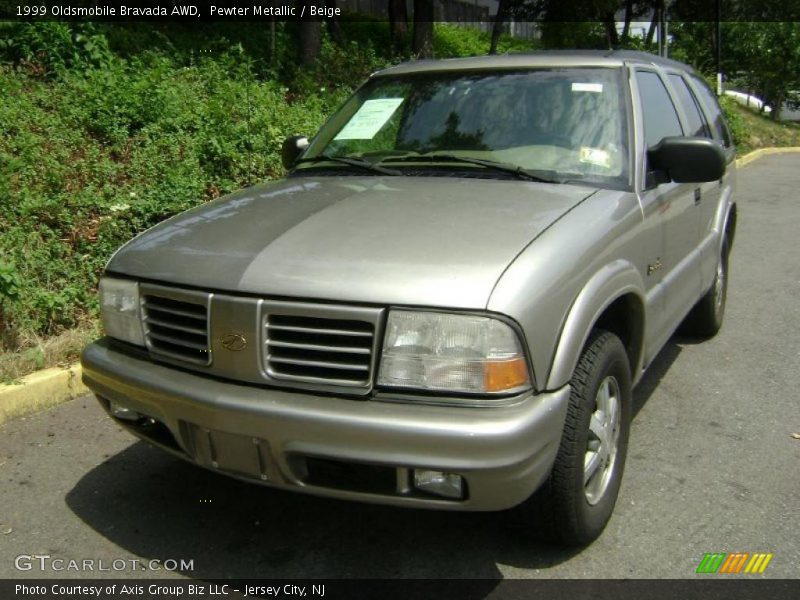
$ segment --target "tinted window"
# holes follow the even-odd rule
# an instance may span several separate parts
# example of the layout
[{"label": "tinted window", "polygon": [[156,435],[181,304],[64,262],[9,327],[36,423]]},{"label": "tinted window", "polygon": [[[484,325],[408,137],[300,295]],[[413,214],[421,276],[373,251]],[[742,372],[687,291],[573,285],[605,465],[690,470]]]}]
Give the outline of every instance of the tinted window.
[{"label": "tinted window", "polygon": [[689,128],[688,135],[706,137],[711,138],[712,137],[706,121],[699,108],[697,101],[685,80],[679,75],[670,73],[669,78],[678,96],[678,100],[682,106],[687,116]]},{"label": "tinted window", "polygon": [[647,71],[638,71],[636,73],[644,121],[646,143],[648,148],[655,146],[665,137],[672,136],[681,136],[683,133],[677,113],[664,84],[656,73]]},{"label": "tinted window", "polygon": [[716,133],[723,142],[726,147],[730,147],[732,144],[731,137],[724,119],[715,94],[703,81],[696,77],[693,77],[701,100],[711,118],[712,125]]}]

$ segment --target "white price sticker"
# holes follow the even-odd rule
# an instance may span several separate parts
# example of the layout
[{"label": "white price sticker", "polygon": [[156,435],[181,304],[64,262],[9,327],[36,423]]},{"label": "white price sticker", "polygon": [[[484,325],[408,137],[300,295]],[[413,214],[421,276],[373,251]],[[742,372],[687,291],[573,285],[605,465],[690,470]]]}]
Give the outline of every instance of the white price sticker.
[{"label": "white price sticker", "polygon": [[603,89],[603,84],[599,83],[585,83],[573,82],[571,88],[573,92],[585,92],[602,93]]},{"label": "white price sticker", "polygon": [[368,140],[373,138],[394,113],[403,101],[403,98],[370,99],[364,103],[340,132],[335,136],[334,140]]}]

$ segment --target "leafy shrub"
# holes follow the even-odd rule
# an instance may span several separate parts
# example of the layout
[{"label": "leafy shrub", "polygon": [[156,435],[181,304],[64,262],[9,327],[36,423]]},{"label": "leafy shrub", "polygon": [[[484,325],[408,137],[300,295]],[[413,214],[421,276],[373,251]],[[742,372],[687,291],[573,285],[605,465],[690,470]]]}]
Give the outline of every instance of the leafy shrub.
[{"label": "leafy shrub", "polygon": [[105,36],[97,32],[94,25],[90,23],[83,23],[75,25],[53,21],[29,23],[4,23],[3,35],[0,39],[0,56],[12,61],[22,61],[29,65],[32,72],[38,75],[58,75],[71,68],[87,69],[107,66],[113,58]]},{"label": "leafy shrub", "polygon": [[18,290],[20,282],[16,272],[14,263],[7,263],[0,260],[0,304],[5,299],[14,299],[18,298]]},{"label": "leafy shrub", "polygon": [[734,141],[737,146],[747,145],[749,136],[747,126],[742,118],[738,109],[736,101],[732,97],[724,96],[719,98],[721,107],[731,131]]},{"label": "leafy shrub", "polygon": [[[474,28],[460,26],[444,23],[436,23],[435,27],[434,44],[434,55],[439,58],[477,56],[486,55],[490,49],[491,34]],[[529,40],[514,38],[504,34],[499,38],[497,50],[499,54],[528,51],[536,47],[535,43]]]},{"label": "leafy shrub", "polygon": [[[319,65],[305,75],[296,68],[291,23],[277,24],[273,52],[271,28],[239,23],[207,25],[76,23],[0,24],[0,60],[10,64],[0,67],[0,121],[5,129],[0,141],[0,262],[1,331],[23,332],[21,336],[0,335],[0,347],[16,348],[14,339],[56,335],[97,316],[96,281],[112,252],[136,234],[177,213],[244,186],[281,176],[280,145],[289,134],[314,134],[327,116],[372,72],[400,59],[390,56],[388,25],[343,20],[344,46],[335,45],[325,32]],[[435,52],[439,57],[484,54],[489,48],[489,34],[437,23]],[[503,37],[498,51],[526,49],[530,44]]]},{"label": "leafy shrub", "polygon": [[98,275],[114,250],[137,233],[174,214],[245,185],[282,175],[279,154],[281,140],[293,133],[314,133],[328,113],[330,100],[312,92],[289,99],[287,89],[276,82],[257,80],[232,48],[230,59],[204,60],[191,67],[177,67],[168,58],[138,57],[129,61],[115,60],[106,68],[64,73],[57,81],[46,81],[35,75],[0,67],[0,122],[10,124],[0,142],[0,230],[0,254],[14,265],[16,298],[6,293],[4,321],[30,333],[50,335],[71,327],[96,310],[95,287]]}]

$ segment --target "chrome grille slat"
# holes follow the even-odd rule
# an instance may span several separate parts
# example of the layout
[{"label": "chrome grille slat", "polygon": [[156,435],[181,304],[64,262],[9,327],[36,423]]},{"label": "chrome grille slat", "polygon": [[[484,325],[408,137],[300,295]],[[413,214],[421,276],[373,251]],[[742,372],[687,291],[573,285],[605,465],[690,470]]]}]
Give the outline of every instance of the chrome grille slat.
[{"label": "chrome grille slat", "polygon": [[277,380],[284,379],[299,382],[319,383],[320,382],[346,386],[366,386],[370,382],[374,348],[375,325],[370,321],[317,314],[309,310],[309,314],[279,314],[275,312],[266,315],[264,322],[265,342],[265,367],[270,377]]},{"label": "chrome grille slat", "polygon": [[324,345],[304,344],[271,340],[270,344],[272,347],[313,350],[327,352],[338,352],[350,354],[360,354],[369,355],[371,352],[369,348]]},{"label": "chrome grille slat", "polygon": [[152,316],[147,316],[144,320],[148,323],[160,327],[173,329],[184,332],[203,336],[205,337],[207,333],[205,328],[193,327],[166,322],[160,319],[153,318]]},{"label": "chrome grille slat", "polygon": [[205,311],[202,313],[185,310],[163,305],[156,303],[147,302],[149,309],[159,312],[200,320],[206,320],[207,317]]},{"label": "chrome grille slat", "polygon": [[369,365],[361,365],[323,361],[319,361],[291,358],[286,358],[271,356],[270,361],[274,363],[280,363],[303,366],[311,366],[335,369],[359,371],[369,371]]},{"label": "chrome grille slat", "polygon": [[270,325],[270,330],[280,330],[304,333],[337,335],[359,337],[372,338],[373,334],[369,332],[343,330],[339,329],[310,328],[306,327],[279,325]]},{"label": "chrome grille slat", "polygon": [[192,292],[183,292],[159,287],[147,290],[143,296],[143,320],[148,348],[153,355],[200,365],[208,365],[211,361],[208,332],[208,295]]},{"label": "chrome grille slat", "polygon": [[199,351],[206,350],[206,345],[201,343],[197,343],[154,332],[150,330],[149,336],[155,339],[170,343],[174,345],[183,346]]}]

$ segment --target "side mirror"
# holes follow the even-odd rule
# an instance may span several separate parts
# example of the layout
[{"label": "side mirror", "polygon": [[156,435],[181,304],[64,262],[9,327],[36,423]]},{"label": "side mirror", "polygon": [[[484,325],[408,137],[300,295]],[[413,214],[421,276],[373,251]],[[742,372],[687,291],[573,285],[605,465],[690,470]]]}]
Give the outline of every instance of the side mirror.
[{"label": "side mirror", "polygon": [[648,150],[648,158],[650,170],[656,170],[656,182],[661,183],[672,181],[678,183],[693,183],[714,181],[720,179],[726,171],[726,158],[721,146],[716,142],[708,138],[696,137],[665,137],[660,143]]},{"label": "side mirror", "polygon": [[309,145],[308,137],[297,135],[287,138],[283,143],[281,156],[283,166],[287,169],[292,168],[297,160]]}]

